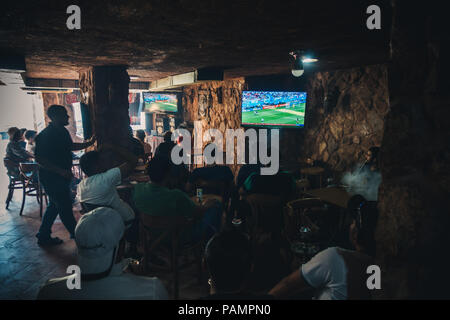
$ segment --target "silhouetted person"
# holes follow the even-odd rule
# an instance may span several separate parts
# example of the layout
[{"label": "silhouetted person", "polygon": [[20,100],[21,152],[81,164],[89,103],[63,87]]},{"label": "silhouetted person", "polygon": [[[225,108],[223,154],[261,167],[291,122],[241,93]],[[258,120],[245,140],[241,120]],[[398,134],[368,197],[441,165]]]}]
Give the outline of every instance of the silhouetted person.
[{"label": "silhouetted person", "polygon": [[9,173],[14,176],[18,176],[19,173],[18,168],[20,162],[26,162],[32,159],[33,155],[25,150],[21,144],[21,139],[22,135],[20,129],[16,128],[17,127],[13,127],[8,129],[9,141],[6,148],[6,153],[5,158],[13,162],[16,166],[9,168],[7,168]]},{"label": "silhouetted person", "polygon": [[208,271],[210,277],[208,282],[210,286],[210,296],[204,298],[210,300],[222,300],[243,299],[247,300],[266,299],[272,298],[267,295],[257,296],[250,293],[245,289],[252,270],[252,249],[250,241],[247,235],[234,229],[230,229],[221,232],[210,239],[206,247],[205,254],[205,260]]},{"label": "silhouetted person", "polygon": [[144,130],[137,130],[136,132],[136,136],[137,138],[141,143],[144,149],[146,160],[152,155],[152,149],[151,145],[146,142],[145,141],[146,135]]},{"label": "silhouetted person", "polygon": [[164,142],[163,142],[156,148],[154,156],[164,156],[170,159],[171,157],[171,152],[173,148],[176,144],[171,140],[172,132],[169,131],[164,134]]},{"label": "silhouetted person", "polygon": [[76,151],[84,149],[88,147],[94,143],[95,137],[84,143],[74,143],[71,138],[69,133],[65,126],[67,126],[69,117],[64,106],[58,105],[52,105],[47,109],[47,114],[51,122],[36,138],[36,143],[35,156],[39,166],[40,179],[49,198],[49,204],[44,214],[40,229],[36,236],[38,239],[38,245],[54,245],[61,244],[62,240],[56,237],[51,238],[51,228],[58,215],[73,239],[76,222],[72,210],[71,182],[72,178],[72,151]]}]

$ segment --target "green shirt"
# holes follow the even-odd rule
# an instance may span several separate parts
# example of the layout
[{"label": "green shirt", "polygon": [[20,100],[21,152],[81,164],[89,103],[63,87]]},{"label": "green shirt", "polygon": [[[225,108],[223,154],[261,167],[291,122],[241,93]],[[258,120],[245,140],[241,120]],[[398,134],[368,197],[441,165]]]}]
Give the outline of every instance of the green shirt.
[{"label": "green shirt", "polygon": [[180,216],[191,217],[194,215],[195,203],[191,200],[187,194],[177,189],[170,189],[150,183],[141,183],[134,187],[133,199],[136,207],[140,213],[147,214],[154,216]]}]

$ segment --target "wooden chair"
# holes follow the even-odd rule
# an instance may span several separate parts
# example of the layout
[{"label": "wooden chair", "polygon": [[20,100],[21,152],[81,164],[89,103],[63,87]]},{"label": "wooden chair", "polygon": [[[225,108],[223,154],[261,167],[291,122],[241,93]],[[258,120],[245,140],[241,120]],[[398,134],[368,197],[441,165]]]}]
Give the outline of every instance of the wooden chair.
[{"label": "wooden chair", "polygon": [[23,186],[24,182],[20,174],[19,167],[19,165],[13,161],[12,161],[8,159],[4,159],[4,165],[7,170],[7,174],[9,179],[8,190],[8,194],[6,200],[6,209],[10,208],[9,207],[9,204],[12,199],[14,191],[14,190],[19,189],[23,189]]},{"label": "wooden chair", "polygon": [[284,208],[285,218],[285,232],[288,239],[293,240],[298,234],[300,226],[309,228],[312,234],[316,234],[319,232],[320,228],[312,221],[307,212],[317,208],[318,209],[322,209],[324,205],[324,202],[318,198],[303,198],[288,202]]},{"label": "wooden chair", "polygon": [[[151,255],[159,254],[165,256],[169,255],[168,259],[170,262],[169,269],[172,273],[173,289],[172,293],[174,299],[178,299],[179,295],[179,273],[180,269],[179,260],[181,254],[186,253],[190,251],[194,252],[198,269],[198,280],[201,284],[202,276],[202,241],[189,245],[183,246],[180,242],[180,235],[182,230],[185,230],[192,225],[192,221],[188,220],[184,217],[177,216],[173,217],[152,216],[148,214],[142,213],[140,215],[141,241],[143,241],[144,253],[144,268],[146,272],[149,272],[151,261]],[[167,250],[163,250],[166,244]]]},{"label": "wooden chair", "polygon": [[273,236],[277,237],[282,233],[283,218],[282,214],[283,210],[283,197],[266,194],[255,194],[257,193],[243,196],[243,200],[249,204],[250,211],[247,215],[247,226],[251,239],[255,239],[262,234],[270,234]]},{"label": "wooden chair", "polygon": [[23,182],[22,188],[23,190],[23,194],[22,203],[20,211],[20,215],[22,215],[26,200],[26,196],[30,196],[35,197],[40,207],[40,216],[42,219],[43,203],[44,198],[48,206],[48,201],[47,197],[39,180],[38,164],[34,163],[20,163],[19,166],[20,175]]}]

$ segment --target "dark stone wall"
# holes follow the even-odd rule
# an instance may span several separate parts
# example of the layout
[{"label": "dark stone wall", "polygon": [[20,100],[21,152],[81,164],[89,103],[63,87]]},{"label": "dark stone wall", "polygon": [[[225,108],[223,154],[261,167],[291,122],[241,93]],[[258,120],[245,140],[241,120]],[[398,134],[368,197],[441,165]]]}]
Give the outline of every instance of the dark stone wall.
[{"label": "dark stone wall", "polygon": [[[327,72],[318,72],[307,76],[306,83],[306,89],[308,96],[305,129],[280,129],[280,162],[290,164],[299,162],[308,158],[319,161],[333,170],[340,172],[349,170],[362,161],[365,153],[371,146],[380,146],[383,135],[384,118],[389,109],[387,81],[387,68],[385,64]],[[205,83],[184,88],[183,106],[184,110],[183,118],[189,122],[196,120],[202,121],[203,129],[216,128],[224,133],[227,128],[239,128],[241,119],[240,103],[242,91],[249,85],[242,80],[228,80]],[[290,90],[306,90],[304,87],[290,88]]]},{"label": "dark stone wall", "polygon": [[380,298],[450,298],[449,290],[450,282],[447,274],[450,269],[450,258],[447,253],[450,242],[450,140],[450,107],[449,82],[450,66],[448,60],[450,48],[447,38],[444,13],[432,5],[424,7],[409,1],[394,1],[394,12],[391,39],[391,61],[388,68],[390,110],[386,118],[381,153],[381,171],[383,180],[379,190],[379,207],[380,215],[376,233],[377,247],[377,259],[382,271],[382,288]]},{"label": "dark stone wall", "polygon": [[305,127],[302,131],[292,130],[287,130],[283,133],[281,146],[282,154],[287,156],[290,162],[310,158],[326,165],[331,169],[338,171],[347,171],[363,160],[364,153],[372,146],[380,146],[383,134],[384,118],[389,109],[386,65],[381,64],[349,69],[326,72],[318,72],[308,76],[307,83],[308,101],[305,122]]},{"label": "dark stone wall", "polygon": [[[182,104],[183,108],[183,120],[187,122],[190,127],[194,127],[194,121],[201,121],[203,130],[203,133],[210,128],[218,129],[223,135],[225,144],[225,129],[235,129],[240,128],[241,118],[241,112],[240,108],[242,91],[244,87],[244,80],[226,80],[224,81],[214,81],[190,86],[184,88]],[[237,173],[239,165],[230,166],[234,173]],[[202,145],[206,146],[207,142]]]}]

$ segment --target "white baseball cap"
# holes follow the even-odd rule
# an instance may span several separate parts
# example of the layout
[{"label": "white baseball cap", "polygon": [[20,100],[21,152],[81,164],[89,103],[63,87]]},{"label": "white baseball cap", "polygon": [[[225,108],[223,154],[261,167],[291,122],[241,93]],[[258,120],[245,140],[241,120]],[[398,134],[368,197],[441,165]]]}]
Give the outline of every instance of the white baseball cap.
[{"label": "white baseball cap", "polygon": [[114,262],[116,249],[124,233],[125,227],[122,217],[118,212],[110,208],[104,207],[99,207],[82,216],[78,222],[75,231],[75,239],[78,250],[78,263],[82,274],[95,274],[105,272],[111,267]]}]

